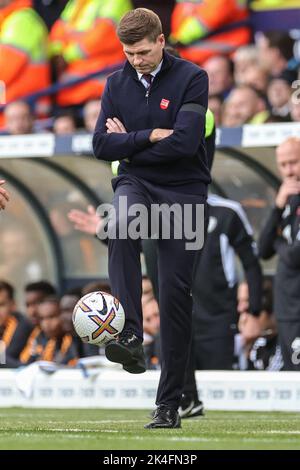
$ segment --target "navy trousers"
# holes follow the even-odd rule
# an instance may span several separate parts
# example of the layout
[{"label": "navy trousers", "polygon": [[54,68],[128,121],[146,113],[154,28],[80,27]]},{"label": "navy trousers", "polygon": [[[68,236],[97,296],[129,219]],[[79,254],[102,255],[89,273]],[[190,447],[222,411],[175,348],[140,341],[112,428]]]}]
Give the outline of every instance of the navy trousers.
[{"label": "navy trousers", "polygon": [[[157,241],[158,251],[159,297],[161,349],[161,375],[156,400],[157,405],[164,404],[177,409],[179,405],[183,388],[185,371],[191,340],[192,312],[192,303],[191,290],[194,261],[197,250],[186,250],[186,238],[178,239],[161,239]],[[109,257],[109,274],[113,295],[119,299],[125,311],[126,318],[125,329],[131,329],[142,341],[143,335],[141,298],[142,290],[142,278],[140,258],[141,250],[141,239],[122,238],[118,237],[108,241]],[[133,218],[119,211],[120,196],[126,196],[128,208],[134,204],[142,204],[150,210],[151,204],[163,204],[171,205],[176,203],[181,205],[188,204],[195,208],[197,204],[206,204],[206,196],[190,194],[155,185],[130,175],[122,175],[113,179],[112,184],[114,191],[113,205],[116,213],[116,225],[117,233],[120,225],[125,223],[129,225]]]}]

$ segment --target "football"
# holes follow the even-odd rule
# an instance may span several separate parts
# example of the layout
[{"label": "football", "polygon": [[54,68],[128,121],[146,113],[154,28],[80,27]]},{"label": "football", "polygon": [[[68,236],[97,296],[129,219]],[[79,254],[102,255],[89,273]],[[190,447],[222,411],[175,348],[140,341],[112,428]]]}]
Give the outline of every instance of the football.
[{"label": "football", "polygon": [[125,315],[124,310],[118,299],[105,292],[97,291],[85,295],[78,301],[74,309],[72,318],[75,331],[83,342],[96,345],[104,345],[120,334],[124,327],[125,321]]}]

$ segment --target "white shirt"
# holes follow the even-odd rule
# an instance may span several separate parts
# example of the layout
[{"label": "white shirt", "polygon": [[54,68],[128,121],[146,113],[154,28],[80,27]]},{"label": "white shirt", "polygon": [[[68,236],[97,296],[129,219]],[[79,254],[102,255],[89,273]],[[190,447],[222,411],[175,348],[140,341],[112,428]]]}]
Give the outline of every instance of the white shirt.
[{"label": "white shirt", "polygon": [[[142,83],[147,90],[149,87],[149,83],[143,78],[142,77],[144,74],[137,72],[138,78]],[[155,70],[150,73],[150,75],[154,78],[161,69],[162,65],[162,59],[161,61]]]}]

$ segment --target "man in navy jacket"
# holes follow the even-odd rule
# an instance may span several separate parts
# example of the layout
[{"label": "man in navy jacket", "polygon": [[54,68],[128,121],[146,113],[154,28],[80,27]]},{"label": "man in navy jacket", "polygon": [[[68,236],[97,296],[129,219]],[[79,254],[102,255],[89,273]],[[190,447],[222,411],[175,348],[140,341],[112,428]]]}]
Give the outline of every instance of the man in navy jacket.
[{"label": "man in navy jacket", "polygon": [[[141,8],[128,12],[122,19],[117,29],[127,59],[124,69],[109,76],[102,99],[102,109],[97,123],[93,140],[93,147],[96,158],[108,161],[121,160],[118,175],[112,182],[114,193],[113,205],[116,213],[115,223],[108,226],[116,230],[117,236],[112,236],[113,230],[108,230],[109,264],[109,274],[113,293],[120,301],[124,308],[126,316],[125,327],[118,340],[110,342],[106,347],[106,356],[111,361],[121,363],[127,372],[140,373],[145,371],[145,362],[142,346],[142,332],[140,239],[130,236],[121,236],[120,228],[125,222],[127,230],[134,217],[121,208],[120,199],[126,197],[128,209],[134,204],[140,204],[152,211],[154,205],[166,204],[169,208],[176,203],[183,211],[187,204],[191,210],[191,220],[195,223],[198,207],[206,204],[207,186],[210,182],[210,174],[207,166],[204,136],[208,94],[208,75],[196,65],[168,55],[164,50],[165,41],[159,17],[150,10]],[[183,235],[179,239],[173,232],[176,221],[171,222],[172,236],[165,240],[159,227],[158,231],[159,297],[161,320],[161,375],[156,399],[157,409],[148,428],[180,428],[180,419],[177,411],[181,397],[185,370],[191,337],[191,316],[192,308],[191,287],[194,258],[198,248],[187,249],[188,234],[183,226]],[[201,226],[204,233],[204,219]]]}]

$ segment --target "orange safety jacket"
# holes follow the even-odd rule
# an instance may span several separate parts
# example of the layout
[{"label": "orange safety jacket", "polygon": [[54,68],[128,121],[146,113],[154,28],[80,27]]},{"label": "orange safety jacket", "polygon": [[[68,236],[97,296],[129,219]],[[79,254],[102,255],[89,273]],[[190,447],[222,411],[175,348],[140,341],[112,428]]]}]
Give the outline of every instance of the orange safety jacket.
[{"label": "orange safety jacket", "polygon": [[198,64],[202,64],[211,56],[223,54],[229,55],[234,52],[236,48],[246,44],[251,40],[251,32],[247,21],[249,17],[249,12],[247,6],[247,0],[198,0],[186,1],[178,0],[172,15],[170,41],[174,43],[179,43],[179,50],[182,57]]},{"label": "orange safety jacket", "polygon": [[46,27],[39,15],[31,8],[32,4],[32,0],[16,0],[5,7],[0,8],[0,81],[2,90],[4,90],[1,104],[5,104],[15,100],[21,98],[25,95],[39,91],[50,85],[50,72],[48,60],[48,45],[47,41],[48,35]]},{"label": "orange safety jacket", "polygon": [[[59,20],[54,24],[50,34],[50,49],[53,56],[62,55],[68,66],[59,78],[60,83],[81,77],[101,69],[121,62],[125,59],[122,48],[116,33],[116,24],[120,19],[131,7],[130,0],[116,0],[112,2],[108,0],[70,0],[64,10]],[[57,94],[57,101],[60,106],[76,105],[100,97],[104,89],[106,77],[99,77],[63,90]]]}]

